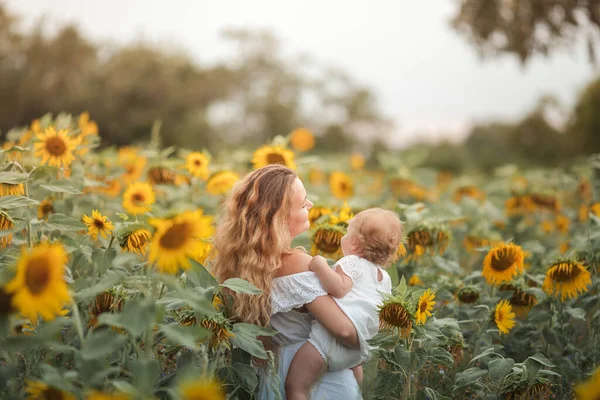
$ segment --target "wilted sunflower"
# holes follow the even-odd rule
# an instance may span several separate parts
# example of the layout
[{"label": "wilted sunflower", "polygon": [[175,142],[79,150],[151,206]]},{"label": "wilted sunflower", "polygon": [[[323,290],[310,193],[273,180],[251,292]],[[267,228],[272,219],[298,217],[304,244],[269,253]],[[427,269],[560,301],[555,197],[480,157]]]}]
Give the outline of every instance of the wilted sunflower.
[{"label": "wilted sunflower", "polygon": [[415,275],[412,275],[408,282],[409,287],[410,286],[424,286],[424,283],[419,276]]},{"label": "wilted sunflower", "polygon": [[310,208],[308,215],[308,219],[310,222],[311,227],[315,227],[315,222],[321,217],[325,215],[329,215],[333,212],[328,208],[323,206],[319,206],[313,205],[314,206]]},{"label": "wilted sunflower", "polygon": [[359,171],[363,169],[366,163],[366,159],[365,158],[362,154],[356,152],[351,155],[350,160],[350,166],[353,171]]},{"label": "wilted sunflower", "polygon": [[418,257],[424,254],[427,249],[432,255],[437,251],[441,255],[445,252],[448,246],[450,237],[448,230],[444,228],[438,227],[419,226],[411,230],[408,234],[407,248],[412,252],[414,257]]},{"label": "wilted sunflower", "polygon": [[381,329],[390,330],[397,330],[399,336],[406,339],[410,334],[412,330],[412,316],[408,309],[409,308],[405,302],[395,297],[390,297],[385,299],[382,305],[378,306],[379,320]]},{"label": "wilted sunflower", "polygon": [[46,199],[42,201],[38,207],[38,219],[40,220],[45,219],[46,221],[51,213],[52,215],[55,211],[54,208],[54,204],[52,200],[50,199]]},{"label": "wilted sunflower", "polygon": [[524,268],[524,254],[520,246],[510,243],[507,244],[501,243],[490,250],[484,260],[483,275],[490,286],[504,282],[510,282],[514,277],[523,272]]},{"label": "wilted sunflower", "polygon": [[435,293],[431,289],[427,289],[421,296],[418,301],[416,310],[415,315],[416,321],[417,319],[417,324],[425,324],[427,317],[432,316],[431,311],[436,302],[433,301],[435,297]]},{"label": "wilted sunflower", "polygon": [[547,383],[543,382],[537,382],[532,385],[522,386],[515,389],[507,393],[504,393],[504,400],[546,400],[551,399],[553,394],[551,386]]},{"label": "wilted sunflower", "polygon": [[[0,231],[5,231],[10,230],[14,228],[14,223],[12,219],[8,214],[1,210],[0,211]],[[10,245],[12,242],[13,234],[9,234],[4,236],[0,237],[0,248],[4,248]]]},{"label": "wilted sunflower", "polygon": [[136,182],[129,185],[123,196],[123,206],[127,212],[136,215],[150,211],[152,205],[155,201],[155,193],[151,185],[146,182]]},{"label": "wilted sunflower", "polygon": [[513,285],[509,285],[505,284],[500,286],[498,290],[505,291],[512,291],[513,294],[511,298],[508,300],[513,310],[518,317],[522,317],[526,316],[533,306],[537,305],[537,300],[535,295],[526,292],[520,288]]},{"label": "wilted sunflower", "polygon": [[226,400],[226,395],[221,384],[213,378],[205,377],[200,379],[190,380],[179,385],[178,389],[179,395],[181,400]]},{"label": "wilted sunflower", "polygon": [[133,397],[131,395],[124,393],[117,393],[109,394],[97,391],[93,391],[89,393],[88,393],[86,397],[84,398],[87,400],[133,400]]},{"label": "wilted sunflower", "polygon": [[232,171],[221,171],[212,175],[209,179],[206,185],[206,189],[209,194],[216,195],[221,195],[225,194],[229,192],[233,186],[240,178],[238,174]]},{"label": "wilted sunflower", "polygon": [[126,232],[119,237],[119,244],[123,251],[127,251],[132,253],[136,253],[142,255],[146,255],[147,247],[151,240],[152,235],[150,231],[146,229],[138,229]]},{"label": "wilted sunflower", "polygon": [[254,169],[258,169],[271,164],[280,164],[292,169],[296,170],[295,157],[293,151],[279,146],[267,146],[269,145],[258,148],[254,153],[252,161]]},{"label": "wilted sunflower", "polygon": [[22,183],[18,184],[2,183],[0,183],[0,196],[23,196],[24,194],[24,186]]},{"label": "wilted sunflower", "polygon": [[161,185],[176,185],[177,178],[177,174],[175,171],[165,167],[160,166],[156,166],[149,169],[147,175],[149,181],[154,185],[160,184]]},{"label": "wilted sunflower", "polygon": [[342,257],[341,248],[341,240],[345,233],[344,229],[335,225],[326,224],[318,226],[312,238],[313,243],[312,248],[312,255],[321,255],[329,258],[336,259]]},{"label": "wilted sunflower", "polygon": [[427,191],[423,188],[412,181],[407,179],[399,178],[393,178],[389,180],[389,186],[395,198],[402,199],[417,200],[419,201],[424,200],[427,195]]},{"label": "wilted sunflower", "polygon": [[575,389],[577,396],[577,400],[597,400],[600,396],[600,367],[595,370],[593,374],[589,379],[584,382],[577,385]]},{"label": "wilted sunflower", "polygon": [[212,222],[212,217],[202,215],[202,210],[197,210],[192,212],[188,211],[171,218],[165,219],[153,218],[148,222],[156,228],[150,247],[148,258],[150,263],[156,262],[158,269],[163,272],[174,274],[181,268],[187,270],[190,266],[188,257],[193,257],[200,253],[205,242],[204,241],[212,232],[210,225]]},{"label": "wilted sunflower", "polygon": [[523,195],[521,196],[515,196],[509,199],[505,203],[506,216],[515,216],[527,214],[535,211],[535,204],[529,195]]},{"label": "wilted sunflower", "polygon": [[290,134],[290,143],[295,150],[302,151],[306,151],[310,150],[314,147],[315,143],[315,138],[311,131],[305,128],[300,128],[293,130]]},{"label": "wilted sunflower", "polygon": [[87,325],[88,329],[96,327],[98,320],[99,315],[103,313],[111,313],[116,311],[120,312],[123,307],[123,298],[115,295],[114,289],[107,291],[97,294],[94,301],[90,308],[90,318]]},{"label": "wilted sunflower", "polygon": [[481,190],[474,186],[461,186],[456,189],[454,193],[454,201],[458,203],[464,198],[467,197],[472,198],[481,202],[485,201],[486,196]]},{"label": "wilted sunflower", "polygon": [[25,392],[28,394],[27,399],[34,400],[75,400],[76,398],[74,395],[56,388],[50,386],[42,382],[38,381],[26,381],[26,387]]},{"label": "wilted sunflower", "polygon": [[77,145],[77,141],[71,138],[67,134],[67,130],[61,130],[57,132],[54,127],[49,127],[42,133],[35,134],[39,142],[34,143],[35,156],[42,158],[41,163],[57,167],[69,167],[75,159],[73,152]]},{"label": "wilted sunflower", "polygon": [[563,301],[567,298],[575,298],[588,291],[588,287],[591,283],[590,272],[579,262],[571,260],[562,260],[555,263],[548,268],[545,279],[541,288],[548,294],[558,297],[560,293],[561,301]]},{"label": "wilted sunflower", "polygon": [[[215,317],[205,317],[200,321],[199,325],[211,332],[210,339],[210,345],[213,350],[218,348],[222,344],[229,348],[230,339],[235,336],[231,331],[231,326],[227,319],[218,313]],[[182,325],[196,325],[196,318],[193,311],[187,309],[182,312],[179,318],[179,323]],[[216,295],[214,299],[219,299]]]},{"label": "wilted sunflower", "polygon": [[514,327],[515,323],[514,319],[516,314],[512,312],[512,308],[508,301],[502,299],[497,305],[493,314],[493,320],[496,324],[501,334],[506,334]]},{"label": "wilted sunflower", "polygon": [[354,184],[352,178],[343,172],[336,171],[331,173],[329,181],[329,185],[331,193],[335,196],[340,199],[347,199],[353,196],[354,192]]},{"label": "wilted sunflower", "polygon": [[92,216],[90,217],[84,214],[82,219],[84,224],[88,227],[88,233],[93,239],[97,240],[99,234],[106,239],[113,232],[114,226],[112,222],[105,216],[101,215],[98,210],[92,210]]},{"label": "wilted sunflower", "polygon": [[538,209],[552,212],[559,211],[561,207],[560,203],[556,197],[552,195],[548,194],[536,193],[531,193],[530,196],[532,202]]},{"label": "wilted sunflower", "polygon": [[458,290],[457,296],[458,300],[463,304],[470,304],[474,303],[479,299],[480,295],[479,291],[476,288],[468,286],[462,288]]},{"label": "wilted sunflower", "polygon": [[67,260],[67,253],[61,244],[42,243],[28,251],[24,246],[18,262],[16,275],[5,287],[6,291],[13,294],[13,305],[25,316],[34,322],[36,321],[39,313],[45,320],[51,320],[60,314],[64,304],[71,300],[64,277],[64,271]]},{"label": "wilted sunflower", "polygon": [[204,181],[208,179],[209,173],[208,166],[209,168],[209,159],[205,153],[199,152],[191,152],[187,157],[185,166],[188,171],[191,175]]}]

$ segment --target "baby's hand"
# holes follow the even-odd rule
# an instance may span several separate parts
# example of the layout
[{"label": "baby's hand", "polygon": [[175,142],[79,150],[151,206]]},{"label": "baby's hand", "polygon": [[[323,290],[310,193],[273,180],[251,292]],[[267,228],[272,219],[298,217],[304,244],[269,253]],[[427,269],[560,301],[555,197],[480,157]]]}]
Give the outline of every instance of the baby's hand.
[{"label": "baby's hand", "polygon": [[326,265],[328,265],[326,259],[323,257],[319,255],[317,255],[313,257],[309,264],[309,270],[314,272],[318,265],[323,265],[323,263]]}]

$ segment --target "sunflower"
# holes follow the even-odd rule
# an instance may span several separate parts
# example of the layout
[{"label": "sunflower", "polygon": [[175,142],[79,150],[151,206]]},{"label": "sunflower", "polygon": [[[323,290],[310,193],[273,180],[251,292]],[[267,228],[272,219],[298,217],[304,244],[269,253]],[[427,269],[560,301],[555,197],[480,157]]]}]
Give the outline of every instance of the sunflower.
[{"label": "sunflower", "polygon": [[545,279],[541,288],[548,294],[558,297],[560,293],[561,301],[563,301],[567,298],[575,298],[588,291],[587,286],[591,284],[590,272],[580,262],[568,260],[556,262],[548,268]]},{"label": "sunflower", "polygon": [[597,400],[600,396],[600,368],[597,368],[594,372],[592,376],[586,381],[577,385],[575,389],[577,396],[577,400]]},{"label": "sunflower", "polygon": [[418,301],[416,310],[415,315],[417,322],[417,324],[425,324],[427,317],[432,317],[431,311],[436,302],[433,301],[435,297],[435,293],[431,289],[427,289],[421,296]]},{"label": "sunflower", "polygon": [[44,319],[51,320],[60,313],[64,304],[71,301],[67,285],[64,279],[64,269],[67,262],[67,253],[61,244],[41,243],[28,252],[24,246],[18,262],[16,276],[6,285],[5,290],[9,293],[14,294],[13,304],[21,313],[34,322],[37,322],[37,314],[41,314]]},{"label": "sunflower", "polygon": [[222,171],[214,174],[210,177],[206,185],[206,189],[209,194],[216,195],[222,195],[228,193],[236,182],[240,179],[239,175],[232,171]]},{"label": "sunflower", "polygon": [[454,201],[458,203],[464,198],[467,197],[472,198],[481,202],[485,201],[485,194],[475,186],[461,186],[456,189],[454,193]]},{"label": "sunflower", "polygon": [[470,304],[474,303],[479,299],[480,295],[479,291],[476,288],[467,286],[469,287],[464,287],[458,290],[457,297],[461,304]]},{"label": "sunflower", "polygon": [[449,231],[447,229],[440,227],[432,227],[421,225],[411,230],[408,234],[407,248],[413,253],[413,257],[419,257],[424,254],[428,249],[431,254],[433,254],[437,251],[441,255],[445,252],[448,246],[450,237]]},{"label": "sunflower", "polygon": [[203,250],[204,240],[212,234],[212,217],[202,215],[202,210],[197,210],[192,212],[188,211],[169,219],[152,218],[149,222],[157,229],[150,244],[149,257],[149,263],[156,262],[158,269],[163,272],[175,274],[179,268],[188,269],[190,266],[188,257],[192,258],[196,256]]},{"label": "sunflower", "polygon": [[504,393],[504,400],[547,400],[553,398],[553,392],[551,387],[548,383],[544,382],[537,382],[532,385],[528,386],[522,386],[515,389],[507,393]]},{"label": "sunflower", "polygon": [[514,327],[515,323],[514,318],[515,318],[515,314],[512,310],[511,306],[507,300],[501,300],[497,305],[493,314],[492,319],[496,324],[501,334],[506,334]]},{"label": "sunflower", "polygon": [[154,185],[160,184],[163,185],[176,185],[177,181],[177,173],[174,171],[168,168],[160,166],[156,166],[149,169],[147,175],[150,182]]},{"label": "sunflower", "polygon": [[38,207],[38,219],[41,220],[43,219],[47,220],[50,214],[51,214],[55,213],[54,206],[52,199],[46,199],[42,201]]},{"label": "sunflower", "polygon": [[187,156],[185,165],[189,173],[195,177],[205,181],[208,179],[208,175],[209,173],[208,169],[209,163],[209,159],[204,153],[198,152],[192,152]]},{"label": "sunflower", "polygon": [[36,134],[36,136],[39,141],[34,144],[35,156],[42,158],[42,164],[58,167],[69,167],[74,160],[73,151],[77,145],[77,141],[68,137],[67,130],[60,130],[57,132],[54,127],[50,127],[45,130],[45,132]]},{"label": "sunflower", "polygon": [[213,378],[205,377],[185,382],[179,385],[178,390],[181,400],[226,400],[226,395],[221,384]]},{"label": "sunflower", "polygon": [[362,154],[358,153],[353,153],[350,158],[350,165],[352,170],[355,171],[359,171],[363,169],[366,163],[366,159],[365,158]]},{"label": "sunflower", "polygon": [[412,316],[408,309],[409,308],[404,301],[394,297],[390,297],[385,299],[383,303],[378,308],[380,328],[386,330],[397,330],[399,336],[406,338],[409,336],[412,330]]},{"label": "sunflower", "polygon": [[505,203],[506,216],[517,216],[527,214],[535,211],[535,204],[529,195],[523,195],[521,196],[515,196],[509,199]]},{"label": "sunflower", "polygon": [[510,282],[514,277],[523,272],[524,268],[524,254],[520,246],[511,243],[507,244],[501,243],[490,250],[484,260],[483,274],[488,284],[493,285],[505,282]]},{"label": "sunflower", "polygon": [[132,183],[139,180],[147,163],[147,159],[132,152],[127,151],[119,154],[119,161],[120,165],[125,171],[121,179],[126,183]]},{"label": "sunflower", "polygon": [[309,210],[308,217],[311,227],[314,227],[317,220],[321,217],[325,215],[330,215],[332,212],[332,210],[326,207],[322,206],[314,206]]},{"label": "sunflower", "polygon": [[[14,223],[12,219],[8,214],[1,210],[0,211],[0,232],[10,230],[14,228]],[[10,245],[12,242],[13,234],[9,234],[4,236],[0,237],[0,248],[4,248]]]},{"label": "sunflower", "polygon": [[80,130],[80,135],[84,136],[93,135],[98,135],[98,128],[97,124],[89,119],[89,113],[86,111],[79,116],[78,122],[78,126]]},{"label": "sunflower", "polygon": [[407,251],[403,243],[399,243],[396,255],[398,259],[400,257],[404,257],[407,255]]},{"label": "sunflower", "polygon": [[28,394],[27,399],[34,400],[75,400],[76,398],[74,395],[61,390],[50,386],[42,382],[38,381],[26,381],[26,387],[25,392]]},{"label": "sunflower", "polygon": [[354,195],[354,184],[351,177],[342,172],[337,171],[331,173],[329,181],[329,185],[331,193],[335,196],[340,199],[346,199]]},{"label": "sunflower", "polygon": [[84,398],[87,400],[131,400],[134,398],[130,395],[125,393],[117,393],[109,394],[97,391],[93,391],[89,393],[88,393],[86,397]]},{"label": "sunflower", "polygon": [[[235,336],[231,331],[232,328],[226,318],[221,315],[217,315],[213,317],[206,317],[201,320],[199,325],[211,332],[210,341],[210,345],[213,350],[218,348],[222,344],[229,348],[230,339]],[[192,310],[187,309],[182,312],[179,318],[179,323],[182,325],[196,325],[196,318]],[[220,301],[219,297],[215,295],[213,302],[213,307],[216,301]]]},{"label": "sunflower", "polygon": [[20,184],[0,183],[0,196],[23,196],[24,194],[24,186],[22,183]]},{"label": "sunflower", "polygon": [[302,152],[310,150],[314,147],[315,143],[315,138],[311,131],[305,128],[299,128],[294,130],[290,134],[290,143],[294,149]]},{"label": "sunflower", "polygon": [[321,185],[325,183],[326,181],[326,175],[322,170],[314,168],[311,168],[309,172],[309,182],[313,185]]},{"label": "sunflower", "polygon": [[98,210],[92,210],[92,218],[84,214],[82,219],[84,224],[88,227],[88,233],[92,238],[98,240],[98,233],[105,239],[112,234],[112,230],[114,229],[114,225],[106,216],[102,216]]},{"label": "sunflower", "polygon": [[569,231],[570,225],[570,221],[568,217],[564,215],[560,214],[555,217],[555,221],[556,229],[559,233],[563,234],[567,234]]},{"label": "sunflower", "polygon": [[150,211],[152,205],[155,201],[155,193],[151,185],[146,182],[136,182],[129,185],[123,196],[123,206],[127,212],[136,215]]},{"label": "sunflower", "polygon": [[506,284],[499,286],[499,290],[504,291],[512,291],[512,297],[508,300],[511,306],[518,317],[522,317],[526,316],[533,306],[537,305],[537,300],[535,295],[526,292],[520,288],[513,285]]},{"label": "sunflower", "polygon": [[561,207],[560,203],[556,197],[552,195],[548,194],[535,193],[531,193],[530,196],[531,200],[536,207],[541,210],[544,210],[552,212],[559,211]]},{"label": "sunflower", "polygon": [[345,233],[344,229],[337,226],[330,225],[323,225],[317,228],[312,238],[313,242],[312,249],[312,254],[317,255],[318,254],[329,258],[336,259],[342,257],[341,246],[341,240]]},{"label": "sunflower", "polygon": [[123,251],[127,251],[132,253],[136,253],[141,255],[145,255],[147,250],[148,245],[151,240],[152,235],[150,231],[146,229],[138,229],[136,230],[130,231],[123,234],[119,237],[119,244]]},{"label": "sunflower", "polygon": [[88,322],[87,327],[89,329],[96,327],[98,320],[99,315],[103,313],[112,313],[116,311],[120,312],[122,310],[124,302],[122,297],[115,296],[115,292],[112,290],[102,292],[96,295],[94,302],[90,308],[90,318]]},{"label": "sunflower", "polygon": [[545,221],[542,221],[540,226],[543,232],[547,234],[553,233],[555,226],[553,222],[548,220],[543,220]]},{"label": "sunflower", "polygon": [[[590,210],[595,216],[600,217],[600,203],[594,203],[594,204],[590,206]],[[587,217],[586,218],[587,220]]]},{"label": "sunflower", "polygon": [[292,169],[296,169],[294,158],[294,154],[291,150],[278,146],[263,146],[255,151],[253,157],[252,161],[254,169],[257,169],[272,164],[280,164],[288,167]]},{"label": "sunflower", "polygon": [[424,286],[424,283],[419,276],[415,275],[412,275],[408,282],[409,287],[410,286]]},{"label": "sunflower", "polygon": [[393,178],[389,180],[389,186],[394,196],[399,199],[416,200],[424,200],[427,195],[426,190],[410,180],[401,178]]},{"label": "sunflower", "polygon": [[586,202],[590,201],[592,197],[593,193],[592,192],[592,188],[589,179],[583,178],[581,178],[578,185],[577,192],[578,197],[580,201]]},{"label": "sunflower", "polygon": [[521,176],[514,176],[510,184],[510,190],[513,195],[518,195],[524,193],[529,185],[529,183],[527,179]]},{"label": "sunflower", "polygon": [[345,201],[340,209],[333,209],[337,212],[334,214],[329,214],[329,223],[335,225],[346,227],[348,226],[348,221],[354,217],[354,213],[352,212],[352,208]]}]

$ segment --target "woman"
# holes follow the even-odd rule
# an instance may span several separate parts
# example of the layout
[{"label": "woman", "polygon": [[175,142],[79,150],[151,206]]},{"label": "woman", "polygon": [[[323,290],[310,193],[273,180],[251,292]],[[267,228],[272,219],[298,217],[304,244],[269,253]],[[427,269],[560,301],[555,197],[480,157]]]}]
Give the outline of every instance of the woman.
[{"label": "woman", "polygon": [[[312,257],[300,249],[291,249],[292,239],[309,229],[308,211],[313,205],[307,198],[304,186],[293,170],[281,165],[268,165],[249,174],[235,186],[231,195],[225,203],[216,233],[214,245],[217,254],[210,268],[219,281],[235,277],[245,279],[263,291],[261,295],[242,295],[232,292],[233,300],[231,313],[237,320],[275,329],[279,332],[267,346],[275,349],[277,360],[277,380],[262,372],[259,399],[275,399],[277,389],[281,398],[285,398],[284,384],[288,369],[295,353],[308,338],[312,319],[316,318],[339,340],[350,347],[359,348],[357,333],[353,324],[321,286],[315,274],[307,269]],[[353,400],[361,397],[358,385],[350,369],[336,372],[327,372],[313,390],[311,398],[321,400]]]}]

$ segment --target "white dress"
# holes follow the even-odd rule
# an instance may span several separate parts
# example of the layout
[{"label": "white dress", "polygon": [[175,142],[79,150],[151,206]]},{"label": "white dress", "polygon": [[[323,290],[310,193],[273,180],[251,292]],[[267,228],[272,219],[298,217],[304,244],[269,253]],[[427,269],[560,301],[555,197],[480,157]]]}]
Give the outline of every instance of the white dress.
[{"label": "white dress", "polygon": [[[308,339],[313,319],[311,314],[298,312],[293,309],[299,308],[321,296],[327,295],[313,271],[295,274],[276,278],[272,282],[271,293],[272,309],[271,326],[280,333],[274,337],[274,342],[278,347],[277,362],[277,376],[275,380],[261,369],[261,375],[258,399],[263,400],[274,400],[278,398],[273,388],[279,388],[279,398],[286,400],[284,385],[289,367],[295,354]],[[333,372],[326,372],[314,386],[311,392],[311,400],[349,400],[362,399],[359,387],[350,368]]]},{"label": "white dress", "polygon": [[[309,340],[325,360],[328,370],[336,371],[354,367],[367,362],[370,359],[372,348],[367,341],[377,334],[379,327],[379,320],[377,308],[383,301],[382,293],[391,294],[392,287],[389,275],[379,266],[365,259],[355,255],[344,256],[336,262],[336,268],[340,268],[352,281],[353,285],[350,291],[342,298],[334,298],[340,308],[349,318],[355,326],[361,346],[360,350],[350,349],[344,346],[317,321],[313,322]],[[381,280],[378,279],[381,272]]]}]

